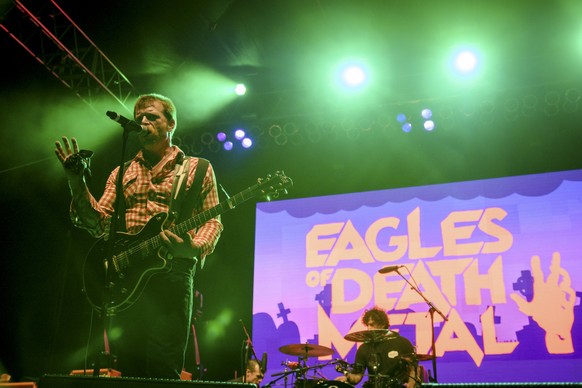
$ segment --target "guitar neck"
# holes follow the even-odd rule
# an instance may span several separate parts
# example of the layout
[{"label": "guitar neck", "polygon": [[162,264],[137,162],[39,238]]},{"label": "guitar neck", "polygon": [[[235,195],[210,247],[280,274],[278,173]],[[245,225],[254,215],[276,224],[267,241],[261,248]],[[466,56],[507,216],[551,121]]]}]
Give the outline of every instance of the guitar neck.
[{"label": "guitar neck", "polygon": [[220,203],[212,208],[200,213],[193,217],[176,225],[172,226],[169,230],[178,235],[182,235],[191,230],[199,227],[204,224],[209,220],[234,208],[240,204],[256,196],[256,185],[255,185],[229,198],[225,201]]},{"label": "guitar neck", "polygon": [[[209,220],[234,208],[240,204],[259,195],[266,196],[267,200],[270,200],[270,195],[278,195],[282,192],[286,193],[286,189],[292,185],[292,180],[284,175],[282,172],[277,172],[274,177],[269,176],[265,179],[259,179],[258,183],[246,189],[211,208],[197,215],[178,224],[171,226],[169,230],[178,235],[183,235],[189,231],[197,228],[204,224]],[[157,235],[131,250],[147,249],[147,250],[160,248],[162,244],[161,238]]]}]

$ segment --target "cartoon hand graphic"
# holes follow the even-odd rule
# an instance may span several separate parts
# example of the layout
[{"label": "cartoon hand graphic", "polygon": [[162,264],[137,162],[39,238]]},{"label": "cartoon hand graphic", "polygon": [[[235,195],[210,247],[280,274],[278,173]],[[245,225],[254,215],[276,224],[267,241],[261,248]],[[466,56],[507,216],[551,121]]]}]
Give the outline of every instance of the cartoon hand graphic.
[{"label": "cartoon hand graphic", "polygon": [[544,281],[544,274],[541,268],[540,256],[532,256],[531,262],[533,281],[533,299],[529,302],[517,293],[513,293],[509,296],[516,302],[520,311],[533,318],[546,333],[546,346],[550,354],[565,354],[574,352],[571,331],[574,320],[574,306],[576,298],[575,292],[571,287],[571,281],[569,273],[559,265],[561,258],[559,252],[553,252],[549,276]]}]

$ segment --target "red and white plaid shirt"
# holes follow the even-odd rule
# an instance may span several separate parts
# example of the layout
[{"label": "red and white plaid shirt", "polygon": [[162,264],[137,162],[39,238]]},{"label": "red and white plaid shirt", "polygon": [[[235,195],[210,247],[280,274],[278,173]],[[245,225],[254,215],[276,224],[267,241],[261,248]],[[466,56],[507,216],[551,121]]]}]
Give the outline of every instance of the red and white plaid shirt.
[{"label": "red and white plaid shirt", "polygon": [[[138,233],[152,217],[162,212],[168,213],[169,209],[175,172],[176,162],[184,157],[184,153],[176,146],[172,146],[160,162],[151,169],[147,168],[141,150],[127,167],[123,179],[123,185],[125,201],[125,220],[127,232],[133,234]],[[83,206],[73,201],[71,207],[71,218],[75,226],[85,229],[93,236],[100,237],[109,232],[111,218],[114,212],[118,167],[112,171],[108,179],[101,199],[97,201],[93,196],[89,196],[90,206]],[[213,252],[223,228],[219,215],[208,221],[197,230],[188,231],[195,243],[201,244],[202,250],[199,258],[201,259]],[[209,163],[202,185],[199,204],[193,208],[192,216],[214,207],[219,204],[218,192],[215,175],[211,164]],[[187,189],[192,185],[199,158],[192,158],[190,162],[187,184]],[[95,222],[95,211],[99,216],[99,221]]]}]

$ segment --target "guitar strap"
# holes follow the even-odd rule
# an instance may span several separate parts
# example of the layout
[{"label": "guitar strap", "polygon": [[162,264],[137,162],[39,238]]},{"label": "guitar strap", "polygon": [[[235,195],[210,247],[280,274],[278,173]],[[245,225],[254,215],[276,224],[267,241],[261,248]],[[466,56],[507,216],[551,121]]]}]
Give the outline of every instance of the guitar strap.
[{"label": "guitar strap", "polygon": [[[192,183],[190,189],[186,190],[185,182],[188,176],[188,172],[190,171],[189,164],[192,158],[188,156],[181,171],[176,171],[176,175],[174,179],[174,187],[172,190],[172,200],[170,204],[170,209],[175,223],[179,223],[191,217],[195,205],[200,199],[200,194],[202,190],[202,183],[209,165],[208,159],[198,158],[198,162]],[[204,258],[200,263],[200,268],[204,268]],[[184,178],[180,177],[178,173],[183,174]]]},{"label": "guitar strap", "polygon": [[[207,159],[202,158],[198,158],[198,163],[196,167],[194,178],[191,187],[187,190],[181,190],[177,194],[176,200],[172,197],[171,209],[180,209],[173,215],[177,216],[174,219],[177,224],[191,217],[192,212],[194,208],[199,202],[201,199],[202,184],[208,168],[209,162]],[[200,269],[204,267],[205,260],[203,258],[200,263]],[[187,161],[191,159],[191,157],[187,157]],[[189,169],[186,169],[186,177]],[[179,193],[186,191],[183,195]]]},{"label": "guitar strap", "polygon": [[[196,167],[194,178],[191,187],[181,195],[184,190],[180,190],[180,186],[176,189],[181,191],[176,195],[178,196],[172,198],[172,202],[169,208],[174,210],[176,217],[173,219],[178,223],[184,221],[190,217],[195,206],[200,199],[200,195],[204,178],[208,169],[209,161],[202,158],[198,158],[198,163]],[[189,170],[188,168],[185,171],[186,177]],[[193,158],[187,157],[188,161]]]},{"label": "guitar strap", "polygon": [[189,173],[190,157],[186,157],[186,159],[176,164],[175,169],[174,181],[173,181],[171,197],[168,213],[172,220],[177,220],[179,213],[178,209],[179,207],[179,200],[182,200],[180,195],[183,190],[181,190],[187,180],[188,174]]},{"label": "guitar strap", "polygon": [[[118,230],[121,231],[126,231],[126,221],[125,216],[126,208],[125,201],[124,199],[120,201],[118,214]],[[126,171],[130,164],[131,164],[132,160],[128,160],[130,161],[125,162],[123,168],[123,173],[124,175]],[[121,173],[121,170],[120,172],[117,173]]]}]

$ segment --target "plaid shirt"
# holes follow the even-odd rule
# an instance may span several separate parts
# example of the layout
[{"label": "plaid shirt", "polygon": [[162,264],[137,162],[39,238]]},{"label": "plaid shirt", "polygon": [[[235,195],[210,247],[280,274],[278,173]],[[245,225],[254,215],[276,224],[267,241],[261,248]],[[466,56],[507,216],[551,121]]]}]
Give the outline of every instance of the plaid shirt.
[{"label": "plaid shirt", "polygon": [[[184,157],[184,153],[176,146],[172,146],[159,163],[151,169],[147,168],[141,150],[127,167],[123,179],[123,185],[125,201],[125,220],[127,232],[133,234],[138,233],[151,218],[161,212],[168,212],[169,208],[175,172],[176,162]],[[108,234],[115,204],[118,167],[112,171],[107,181],[103,195],[99,201],[90,195],[83,200],[91,202],[89,207],[86,203],[80,203],[74,200],[71,205],[71,218],[75,226],[87,230],[92,236],[99,237]],[[212,253],[223,229],[219,216],[208,221],[197,230],[188,231],[194,241],[202,247],[201,259]],[[199,204],[193,208],[192,216],[218,205],[219,201],[215,175],[210,163],[203,180]],[[187,181],[187,189],[192,185],[199,158],[192,158],[190,162],[190,169]],[[98,221],[95,216],[95,211],[98,215]]]}]

